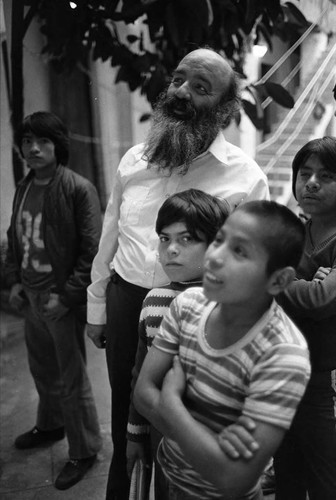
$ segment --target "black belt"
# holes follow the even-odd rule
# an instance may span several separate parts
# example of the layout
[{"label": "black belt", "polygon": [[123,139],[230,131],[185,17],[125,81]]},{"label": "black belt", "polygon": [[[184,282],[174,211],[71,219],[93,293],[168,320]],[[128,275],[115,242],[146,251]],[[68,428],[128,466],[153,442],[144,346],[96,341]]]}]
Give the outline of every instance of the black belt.
[{"label": "black belt", "polygon": [[111,282],[132,290],[137,291],[144,293],[149,291],[150,289],[133,284],[123,279],[119,274],[114,271],[113,270],[113,274],[111,276]]}]

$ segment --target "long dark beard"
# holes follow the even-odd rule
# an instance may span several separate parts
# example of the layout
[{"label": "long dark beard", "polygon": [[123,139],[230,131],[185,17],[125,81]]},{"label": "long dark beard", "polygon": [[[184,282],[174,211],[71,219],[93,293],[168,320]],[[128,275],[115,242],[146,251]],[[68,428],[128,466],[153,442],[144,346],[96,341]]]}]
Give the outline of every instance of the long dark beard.
[{"label": "long dark beard", "polygon": [[[213,109],[198,111],[187,101],[182,101],[174,97],[167,97],[164,95],[159,101],[154,111],[153,120],[146,142],[143,157],[148,163],[148,168],[155,167],[169,175],[178,169],[179,173],[183,175],[187,172],[193,160],[211,144],[217,135],[223,123],[223,105],[219,104]],[[182,118],[177,117],[173,112],[174,104],[184,111]]]}]

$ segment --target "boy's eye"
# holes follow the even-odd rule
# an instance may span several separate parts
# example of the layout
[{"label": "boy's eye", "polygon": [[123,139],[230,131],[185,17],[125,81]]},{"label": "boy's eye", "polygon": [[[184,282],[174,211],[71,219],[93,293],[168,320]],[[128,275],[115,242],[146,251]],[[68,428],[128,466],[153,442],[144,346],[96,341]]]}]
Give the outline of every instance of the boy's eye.
[{"label": "boy's eye", "polygon": [[48,145],[52,143],[52,142],[49,138],[43,137],[42,137],[38,139],[38,143],[42,145]]},{"label": "boy's eye", "polygon": [[22,145],[26,145],[30,143],[31,142],[29,138],[23,138],[22,141]]},{"label": "boy's eye", "polygon": [[336,178],[336,174],[332,173],[334,172],[329,172],[327,171],[322,173],[321,178],[324,180],[332,180]]},{"label": "boy's eye", "polygon": [[159,236],[159,240],[162,244],[163,243],[168,241],[168,237],[161,235]]},{"label": "boy's eye", "polygon": [[188,243],[194,240],[191,235],[186,235],[182,237],[182,242],[187,243]]},{"label": "boy's eye", "polygon": [[241,257],[245,257],[247,256],[246,252],[244,248],[238,245],[239,246],[234,247],[234,251],[237,255]]},{"label": "boy's eye", "polygon": [[182,236],[182,240],[185,241],[190,241],[194,239],[191,235],[192,234],[184,234],[186,235]]}]

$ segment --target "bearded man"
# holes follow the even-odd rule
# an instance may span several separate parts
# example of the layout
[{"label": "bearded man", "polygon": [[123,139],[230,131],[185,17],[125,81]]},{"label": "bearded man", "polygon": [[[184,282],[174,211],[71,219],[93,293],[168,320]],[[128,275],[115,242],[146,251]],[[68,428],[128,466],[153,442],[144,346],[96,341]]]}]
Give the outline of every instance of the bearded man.
[{"label": "bearded man", "polygon": [[155,222],[158,210],[166,198],[175,193],[191,188],[199,189],[226,200],[231,209],[246,201],[269,198],[269,193],[266,177],[256,163],[239,148],[225,141],[222,130],[229,122],[239,106],[237,77],[227,61],[214,51],[207,49],[198,49],[189,53],[180,63],[174,73],[170,85],[154,111],[153,122],[146,142],[130,149],[121,160],[106,211],[98,253],[93,262],[91,278],[92,282],[88,289],[88,335],[98,348],[105,347],[110,382],[112,390],[112,437],[114,450],[108,480],[106,500],[128,500],[129,482],[126,470],[126,430],[131,387],[131,374],[138,342],[138,322],[143,299],[151,288],[161,286],[169,282],[158,261],[157,246],[158,240],[155,230]]}]

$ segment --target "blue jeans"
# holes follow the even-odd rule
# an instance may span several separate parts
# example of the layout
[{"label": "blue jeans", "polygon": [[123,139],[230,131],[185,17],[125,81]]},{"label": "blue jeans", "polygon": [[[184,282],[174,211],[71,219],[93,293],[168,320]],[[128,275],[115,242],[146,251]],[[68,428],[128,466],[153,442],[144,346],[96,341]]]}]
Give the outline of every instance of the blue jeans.
[{"label": "blue jeans", "polygon": [[45,318],[43,311],[43,305],[48,301],[49,292],[37,292],[25,288],[28,304],[24,309],[25,319],[25,333],[29,365],[39,396],[36,426],[43,431],[53,430],[64,426],[69,445],[69,455],[71,459],[80,459],[89,457],[96,454],[101,447],[101,439],[98,418],[90,382],[87,374],[83,349],[83,337],[85,324],[79,322],[74,313],[70,311],[57,321]]},{"label": "blue jeans", "polygon": [[313,373],[290,429],[286,435],[275,456],[274,463],[276,483],[276,500],[305,500],[307,491],[311,500],[336,500],[336,370],[323,373]]}]

